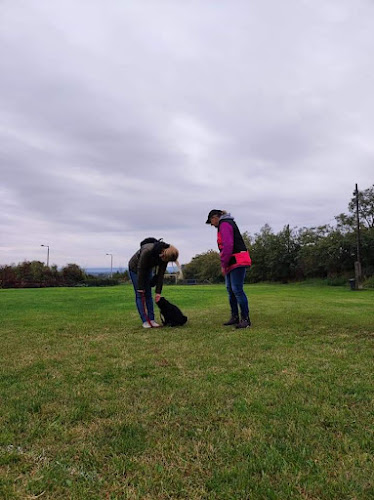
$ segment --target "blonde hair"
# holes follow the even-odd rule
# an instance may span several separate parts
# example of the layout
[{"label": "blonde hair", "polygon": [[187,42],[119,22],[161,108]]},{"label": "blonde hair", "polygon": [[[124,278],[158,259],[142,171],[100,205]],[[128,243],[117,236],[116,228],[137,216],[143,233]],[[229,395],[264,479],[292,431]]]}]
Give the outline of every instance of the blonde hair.
[{"label": "blonde hair", "polygon": [[169,262],[173,262],[177,261],[179,254],[179,253],[178,249],[171,245],[169,247],[164,249],[162,252],[162,257],[164,261]]}]

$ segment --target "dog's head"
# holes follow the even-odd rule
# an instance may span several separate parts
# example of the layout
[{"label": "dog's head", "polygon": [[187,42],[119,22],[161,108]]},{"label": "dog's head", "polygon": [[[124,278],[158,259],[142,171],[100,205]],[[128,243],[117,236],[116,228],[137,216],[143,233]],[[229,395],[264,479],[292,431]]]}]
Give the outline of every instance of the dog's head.
[{"label": "dog's head", "polygon": [[168,301],[163,297],[161,297],[157,303],[156,303],[159,308],[161,309],[166,307],[168,303]]}]

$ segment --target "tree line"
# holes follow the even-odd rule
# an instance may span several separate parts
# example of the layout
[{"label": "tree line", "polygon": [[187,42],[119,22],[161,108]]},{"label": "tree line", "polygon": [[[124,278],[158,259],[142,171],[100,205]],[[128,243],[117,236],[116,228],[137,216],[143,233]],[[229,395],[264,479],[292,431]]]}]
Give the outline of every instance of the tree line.
[{"label": "tree line", "polygon": [[[250,252],[253,264],[247,276],[247,282],[274,281],[284,282],[317,278],[327,278],[331,284],[342,284],[354,274],[354,264],[357,258],[357,234],[359,234],[360,257],[364,278],[374,277],[374,185],[358,193],[359,217],[359,232],[357,229],[356,198],[352,198],[348,205],[348,214],[342,213],[335,217],[336,224],[309,228],[291,228],[287,225],[280,231],[275,234],[268,224],[264,225],[260,231],[252,236],[247,231],[242,235]],[[10,266],[0,266],[0,288],[11,288],[66,286],[89,286],[114,285],[129,279],[128,272],[113,274],[112,278],[88,276],[77,264],[69,264],[60,270],[55,265],[48,267],[40,261],[32,261]],[[218,283],[224,280],[221,273],[219,253],[213,249],[194,257],[191,262],[183,266],[184,280],[194,280],[201,283]]]},{"label": "tree line", "polygon": [[95,276],[88,274],[79,266],[73,263],[68,264],[59,270],[56,265],[48,266],[39,261],[26,261],[16,265],[6,265],[0,267],[0,288],[31,288],[48,287],[71,286],[101,286],[116,285],[129,279],[127,271],[124,273],[114,273],[111,278],[104,276]]},{"label": "tree line", "polygon": [[[260,231],[252,236],[247,231],[243,235],[246,245],[250,252],[253,264],[246,278],[248,282],[273,281],[285,282],[315,278],[327,278],[331,284],[342,284],[354,274],[354,264],[357,258],[357,224],[356,199],[354,196],[348,204],[348,214],[342,213],[335,217],[336,224],[309,228],[291,228],[286,224],[281,231],[274,233],[269,225],[265,224]],[[359,214],[359,241],[360,257],[364,278],[374,276],[374,186],[358,193]],[[207,282],[218,283],[224,280],[221,273],[219,252],[212,250],[195,256],[183,269],[184,279],[194,279],[200,282]]]}]

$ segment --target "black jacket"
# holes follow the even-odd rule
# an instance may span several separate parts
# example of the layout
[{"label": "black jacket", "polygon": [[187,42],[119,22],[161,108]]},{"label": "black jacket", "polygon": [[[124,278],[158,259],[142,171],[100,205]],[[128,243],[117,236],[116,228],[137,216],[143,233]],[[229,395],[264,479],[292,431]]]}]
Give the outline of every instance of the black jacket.
[{"label": "black jacket", "polygon": [[150,276],[153,268],[157,268],[156,274],[157,276],[156,293],[160,294],[162,289],[164,276],[167,266],[167,262],[162,261],[159,256],[162,250],[169,247],[168,243],[160,242],[155,243],[147,243],[141,246],[141,247],[132,257],[129,262],[129,270],[137,274],[138,278],[138,290],[144,290],[150,286]]}]

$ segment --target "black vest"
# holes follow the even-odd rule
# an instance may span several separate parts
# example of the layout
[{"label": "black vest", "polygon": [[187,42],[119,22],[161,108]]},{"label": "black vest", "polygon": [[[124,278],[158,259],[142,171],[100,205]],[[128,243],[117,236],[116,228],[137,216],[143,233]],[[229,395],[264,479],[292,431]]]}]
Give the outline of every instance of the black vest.
[{"label": "black vest", "polygon": [[[233,254],[236,253],[247,250],[244,241],[238,228],[234,220],[230,219],[222,219],[219,221],[218,230],[218,234],[220,227],[221,223],[225,222],[230,224],[232,226],[233,230],[233,236],[234,240],[233,245]],[[217,238],[218,246],[219,250],[221,250],[220,244],[220,240],[221,240],[219,233],[218,235],[218,240]]]}]

